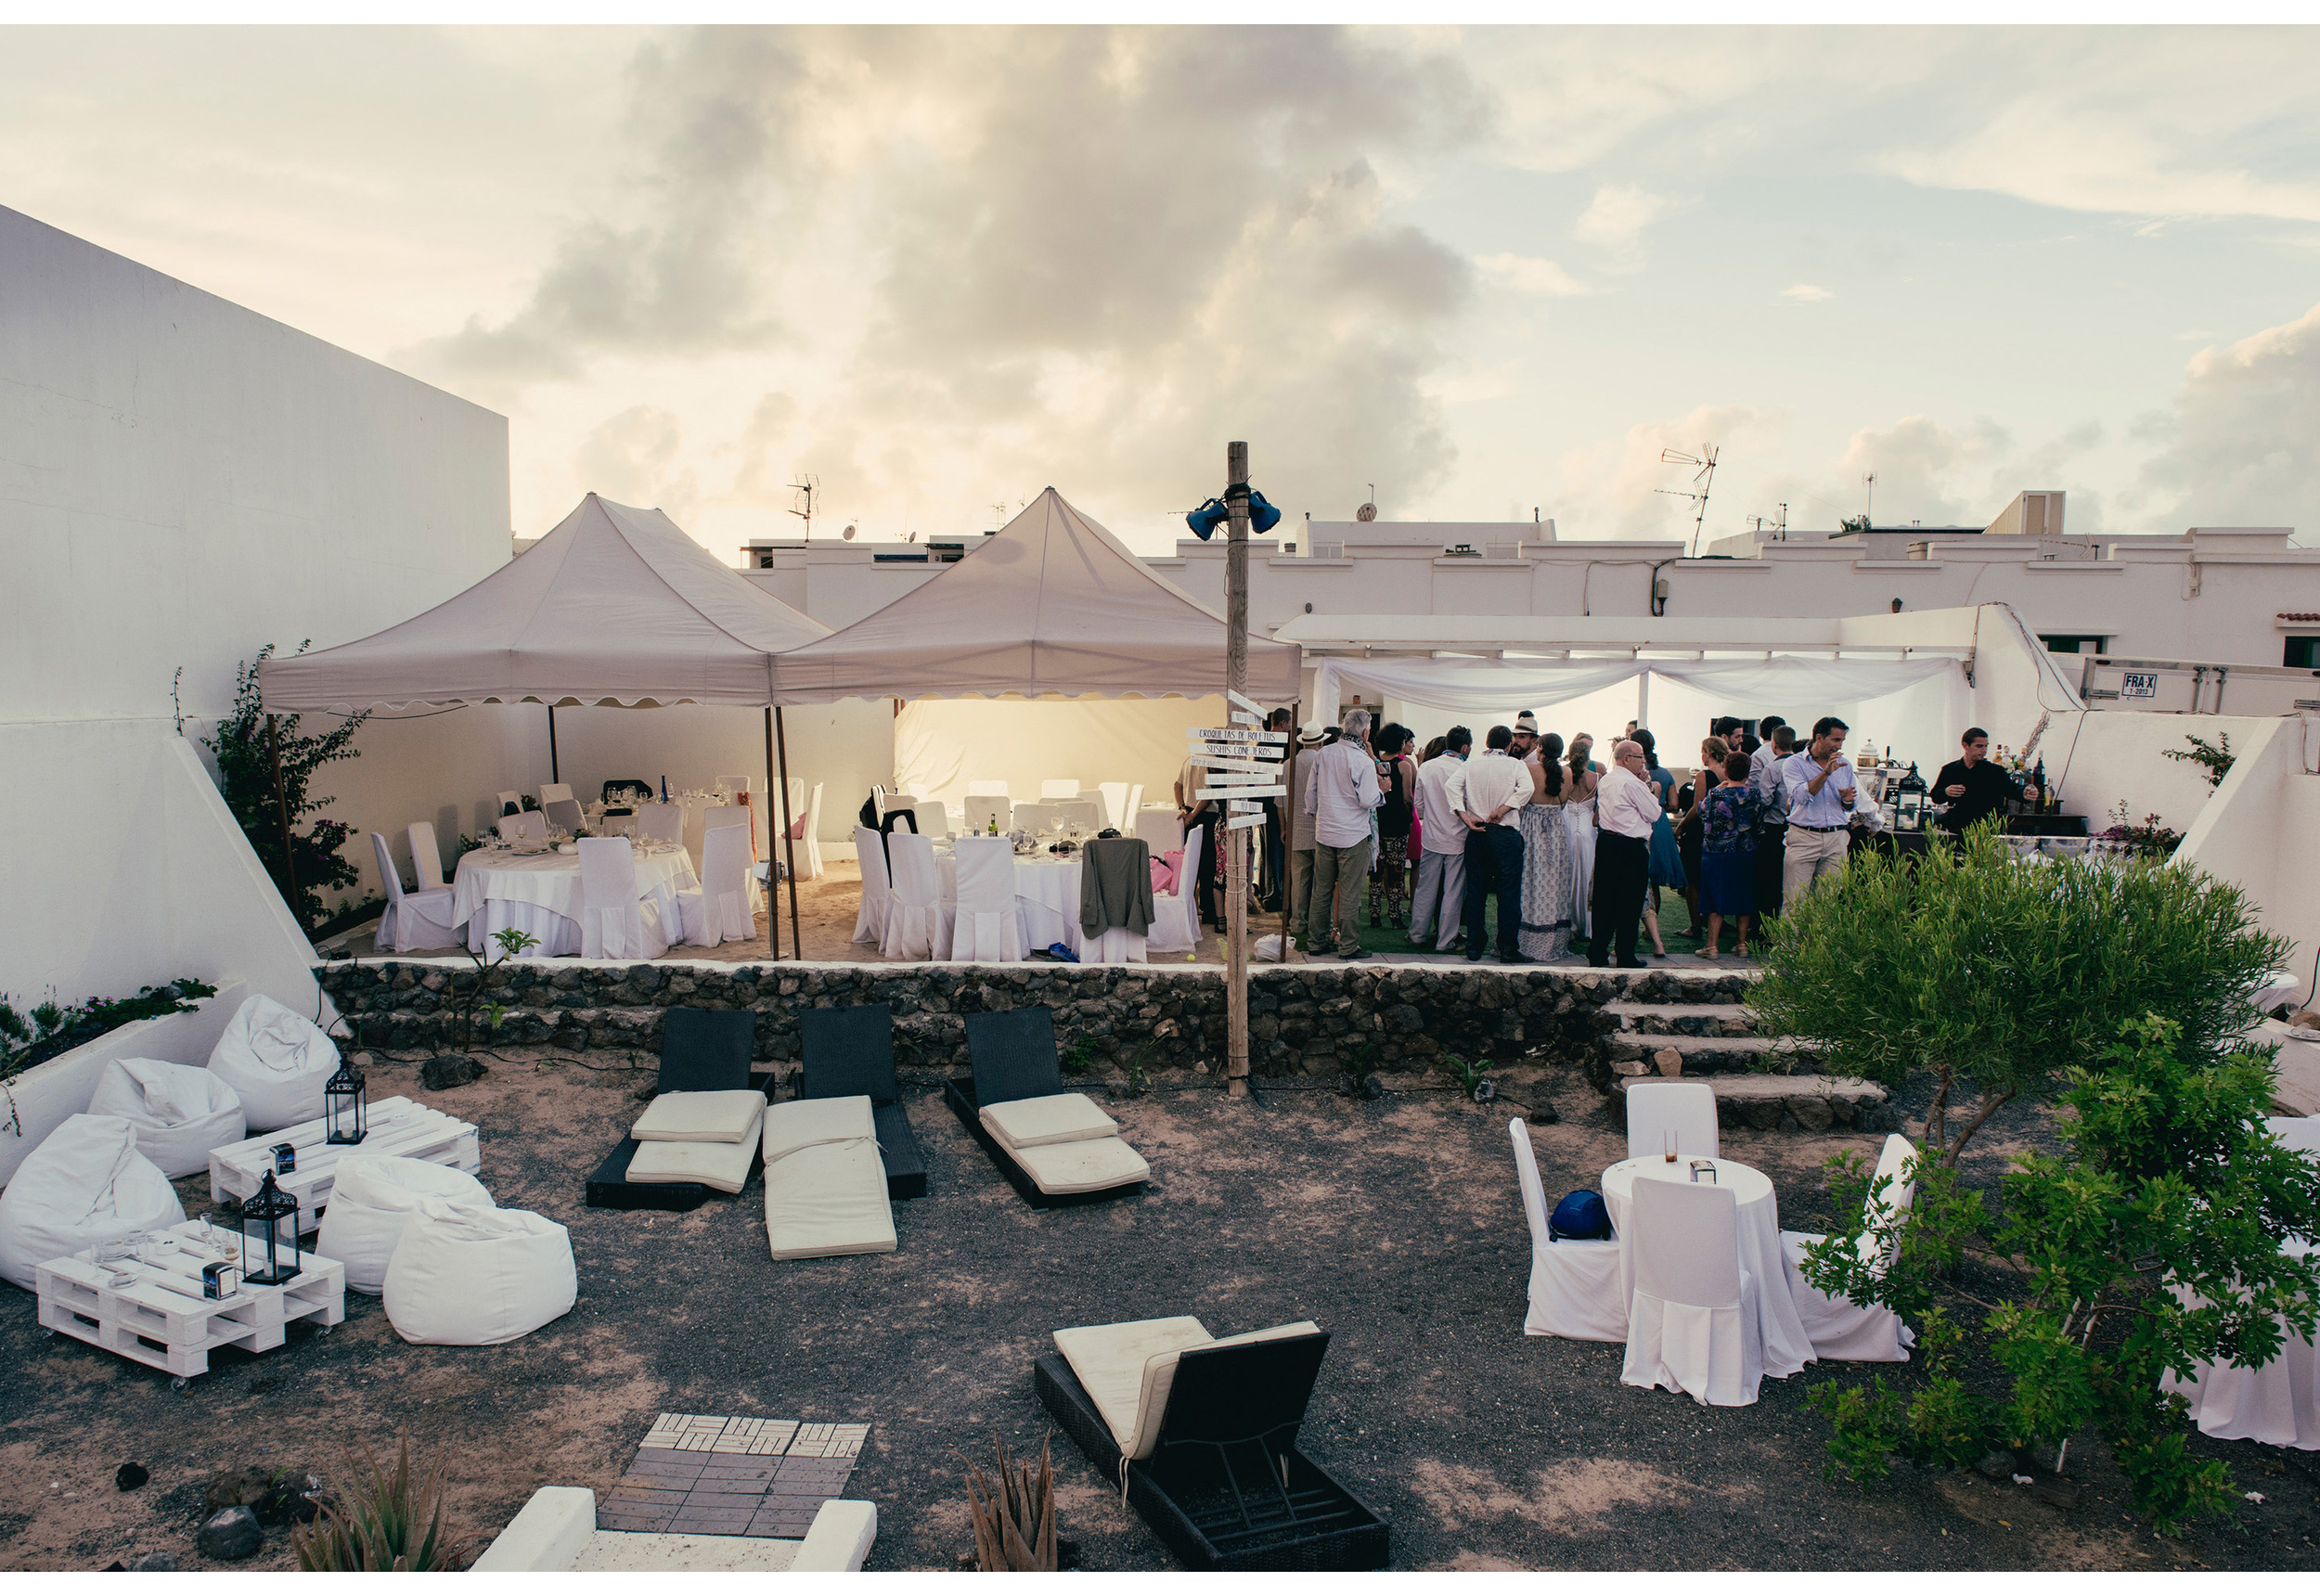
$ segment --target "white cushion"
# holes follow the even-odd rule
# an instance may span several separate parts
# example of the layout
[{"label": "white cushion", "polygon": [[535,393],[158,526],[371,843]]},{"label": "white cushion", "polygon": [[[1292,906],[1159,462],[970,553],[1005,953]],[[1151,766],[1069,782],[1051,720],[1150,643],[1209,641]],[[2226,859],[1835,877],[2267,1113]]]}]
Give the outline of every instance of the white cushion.
[{"label": "white cushion", "polygon": [[700,1092],[666,1092],[655,1098],[630,1133],[638,1141],[754,1142],[767,1104],[763,1091],[741,1089]]},{"label": "white cushion", "polygon": [[99,1077],[87,1112],[122,1117],[137,1129],[137,1150],[173,1179],[206,1170],[209,1151],[242,1140],[248,1134],[240,1100],[226,1080],[205,1068],[144,1059],[124,1059],[108,1062]]},{"label": "white cushion", "polygon": [[1011,1154],[1044,1195],[1064,1195],[1105,1190],[1147,1179],[1151,1170],[1146,1161],[1124,1141],[1113,1137],[1097,1139],[1049,1144],[1015,1150]]},{"label": "white cushion", "polygon": [[420,1198],[406,1222],[383,1280],[383,1306],[389,1321],[403,1339],[417,1344],[464,1345],[497,1345],[517,1339],[570,1311],[576,1299],[576,1268],[566,1229],[535,1214],[436,1196]]},{"label": "white cushion", "polygon": [[632,1183],[699,1183],[728,1193],[738,1193],[746,1183],[757,1152],[754,1140],[742,1142],[668,1141],[641,1142],[632,1157],[626,1178]]},{"label": "white cushion", "polygon": [[1083,1093],[1074,1092],[1012,1100],[982,1108],[978,1115],[983,1125],[1004,1146],[1012,1150],[1113,1137],[1120,1130],[1117,1124]]},{"label": "white cushion", "polygon": [[186,1216],[177,1196],[161,1169],[138,1152],[136,1128],[120,1116],[82,1113],[70,1117],[25,1157],[0,1197],[0,1277],[30,1292],[36,1289],[35,1268],[100,1242],[181,1223]]},{"label": "white cushion", "polygon": [[815,1144],[867,1138],[875,1140],[875,1128],[871,1102],[867,1096],[803,1100],[773,1104],[766,1111],[762,1139],[763,1152],[768,1166],[790,1152]]},{"label": "white cushion", "polygon": [[358,1153],[339,1159],[315,1250],[320,1255],[344,1265],[346,1288],[371,1295],[380,1294],[392,1257],[406,1222],[421,1199],[433,1196],[493,1205],[491,1194],[473,1175],[418,1158]]},{"label": "white cushion", "polygon": [[232,1088],[238,1099],[251,1133],[267,1131],[319,1118],[324,1113],[324,1083],[340,1068],[338,1048],[314,1022],[261,993],[249,998],[229,1021],[211,1056],[208,1067]]},{"label": "white cushion", "polygon": [[1196,1319],[1186,1317],[1060,1331],[1053,1339],[1090,1396],[1125,1456],[1136,1461],[1149,1458],[1155,1449],[1180,1353],[1192,1348],[1231,1346],[1319,1332],[1313,1321],[1299,1321],[1216,1340]]},{"label": "white cushion", "polygon": [[816,1144],[788,1152],[766,1166],[765,1212],[770,1254],[776,1260],[893,1252],[898,1247],[883,1162],[874,1140],[868,1138]]}]

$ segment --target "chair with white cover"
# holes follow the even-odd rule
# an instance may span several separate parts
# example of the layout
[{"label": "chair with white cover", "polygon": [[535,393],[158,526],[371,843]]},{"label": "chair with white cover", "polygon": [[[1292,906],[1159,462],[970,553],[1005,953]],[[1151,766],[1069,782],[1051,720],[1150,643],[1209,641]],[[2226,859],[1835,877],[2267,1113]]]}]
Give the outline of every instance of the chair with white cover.
[{"label": "chair with white cover", "polygon": [[2309,1154],[2320,1154],[2320,1115],[2303,1117],[2287,1116],[2266,1118],[2266,1128],[2291,1150]]},{"label": "chair with white cover", "polygon": [[574,797],[571,784],[558,782],[542,785],[538,794],[538,801],[544,809],[550,801],[570,801]]},{"label": "chair with white cover", "polygon": [[383,834],[371,833],[378,870],[389,900],[374,937],[374,946],[393,952],[452,946],[460,940],[452,920],[454,895],[452,888],[438,886],[422,892],[406,892]]},{"label": "chair with white cover", "polygon": [[543,811],[534,810],[503,817],[497,823],[496,829],[503,841],[511,842],[521,840],[544,841],[547,833],[547,818]]},{"label": "chair with white cover", "polygon": [[1151,806],[1131,808],[1133,833],[1145,841],[1154,858],[1184,846],[1184,830],[1179,814],[1172,807],[1162,804]]},{"label": "chair with white cover", "polygon": [[432,821],[419,821],[407,826],[406,834],[414,864],[414,874],[418,890],[424,891],[445,888],[440,848]]},{"label": "chair with white cover", "polygon": [[561,830],[569,836],[577,837],[586,828],[586,817],[581,805],[574,800],[566,798],[548,801],[542,805],[549,826]]},{"label": "chair with white cover", "polygon": [[1012,828],[1035,836],[1053,831],[1060,823],[1056,804],[1042,803],[1017,803],[1012,805]]},{"label": "chair with white cover", "polygon": [[716,779],[715,790],[719,795],[729,799],[752,791],[751,778],[744,776],[722,776]]},{"label": "chair with white cover", "polygon": [[1010,796],[1009,783],[1004,779],[986,779],[969,780],[964,794],[969,797],[995,796],[1003,798]]},{"label": "chair with white cover", "polygon": [[816,880],[825,873],[818,840],[818,824],[824,784],[818,781],[812,785],[809,795],[799,797],[796,791],[804,787],[803,779],[792,778],[793,802],[786,834],[801,856],[799,873],[801,880]]},{"label": "chair with white cover", "polygon": [[856,943],[883,944],[891,904],[891,886],[882,834],[877,830],[857,825],[853,830],[862,884],[860,906],[851,940]]},{"label": "chair with white cover", "polygon": [[1628,1334],[1628,1307],[1620,1294],[1618,1244],[1616,1239],[1554,1239],[1550,1230],[1548,1210],[1527,1122],[1519,1117],[1509,1120],[1519,1187],[1532,1243],[1525,1333],[1602,1342],[1624,1342]]},{"label": "chair with white cover", "polygon": [[1179,874],[1179,891],[1173,895],[1154,894],[1154,919],[1146,938],[1148,952],[1190,952],[1197,948],[1200,934],[1195,887],[1199,867],[1202,832],[1196,829],[1183,838],[1183,866]]},{"label": "chair with white cover", "polygon": [[1019,961],[1025,956],[1016,897],[1015,864],[1012,842],[1003,837],[961,837],[955,843],[957,865],[956,915],[948,957],[955,961]]},{"label": "chair with white cover", "polygon": [[744,806],[734,804],[710,807],[704,810],[702,821],[704,839],[708,831],[726,827],[747,827],[750,818],[749,810]]},{"label": "chair with white cover", "polygon": [[967,835],[992,834],[1006,836],[1013,828],[1013,805],[1005,795],[970,795],[965,799],[963,827]]},{"label": "chair with white cover", "polygon": [[509,815],[522,812],[521,793],[511,790],[499,792],[496,795],[496,817],[504,817]]},{"label": "chair with white cover", "polygon": [[[1149,848],[1139,839],[1119,837],[1090,840],[1081,849],[1081,895],[1076,916],[1081,962],[1090,965],[1142,964],[1148,962],[1150,923],[1148,916],[1158,911],[1158,898],[1150,895],[1151,871]],[[1115,895],[1124,884],[1129,894],[1124,901]],[[1146,920],[1141,930],[1135,927],[1138,920]],[[1107,882],[1115,892],[1104,892]]]},{"label": "chair with white cover", "polygon": [[[1785,1281],[1818,1359],[1904,1362],[1915,1336],[1890,1309],[1830,1296],[1808,1282],[1801,1271],[1807,1246],[1825,1241],[1824,1235],[1783,1230],[1780,1234]],[[1858,1240],[1858,1256],[1880,1276],[1893,1261],[1901,1224],[1914,1203],[1915,1147],[1901,1135],[1889,1135],[1882,1150],[1867,1201],[1879,1214]]]},{"label": "chair with white cover", "polygon": [[1758,1281],[1739,1265],[1735,1195],[1726,1188],[1648,1177],[1636,1179],[1628,1216],[1633,1275],[1622,1383],[1684,1392],[1703,1406],[1745,1407],[1756,1402],[1763,1372]]},{"label": "chair with white cover", "polygon": [[684,811],[681,805],[674,804],[651,804],[639,806],[636,817],[636,835],[639,841],[660,843],[681,843],[683,839]]},{"label": "chair with white cover", "polygon": [[1114,823],[1125,834],[1130,834],[1139,815],[1144,788],[1142,783],[1136,783],[1131,785],[1122,804],[1121,817]]},{"label": "chair with white cover", "polygon": [[1626,1088],[1629,1158],[1659,1157],[1666,1150],[1663,1138],[1671,1132],[1676,1138],[1675,1151],[1682,1158],[1716,1158],[1721,1156],[1715,1094],[1711,1087],[1703,1082],[1638,1081]]},{"label": "chair with white cover", "polygon": [[1050,805],[1055,813],[1059,824],[1077,825],[1092,830],[1101,829],[1103,823],[1102,804],[1096,800],[1084,798],[1058,801]]},{"label": "chair with white cover", "polygon": [[1077,779],[1052,779],[1041,780],[1040,796],[1042,800],[1076,798],[1082,790]]},{"label": "chair with white cover", "polygon": [[582,838],[577,842],[582,890],[582,958],[649,960],[665,956],[667,944],[656,900],[640,900],[630,840],[616,838]]},{"label": "chair with white cover", "polygon": [[951,944],[955,906],[941,903],[941,883],[931,840],[898,830],[887,837],[887,860],[893,884],[881,951],[886,958],[921,960],[947,959]]},{"label": "chair with white cover", "polygon": [[755,921],[750,900],[750,860],[747,831],[741,827],[727,825],[704,832],[701,889],[677,895],[684,942],[692,946],[714,946],[728,941],[750,941],[755,936]]},{"label": "chair with white cover", "polygon": [[1104,782],[1098,784],[1098,792],[1104,810],[1103,824],[1109,828],[1125,831],[1127,828],[1128,784],[1124,782]]},{"label": "chair with white cover", "polygon": [[940,841],[951,835],[947,807],[937,800],[930,797],[917,797],[909,805],[915,817],[918,836]]}]

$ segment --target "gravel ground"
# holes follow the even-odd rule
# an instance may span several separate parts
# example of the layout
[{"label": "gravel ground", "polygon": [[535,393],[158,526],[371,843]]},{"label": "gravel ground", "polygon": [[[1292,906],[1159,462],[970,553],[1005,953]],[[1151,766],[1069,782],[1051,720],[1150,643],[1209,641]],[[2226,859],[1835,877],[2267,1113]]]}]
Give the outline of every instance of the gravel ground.
[{"label": "gravel ground", "polygon": [[[1141,1200],[1040,1214],[1025,1207],[922,1082],[909,1110],[931,1163],[931,1196],[895,1206],[901,1250],[891,1255],[775,1265],[766,1256],[759,1185],[688,1216],[620,1216],[582,1206],[581,1178],[637,1110],[628,1060],[594,1054],[555,1064],[503,1058],[482,1084],[427,1097],[483,1126],[484,1177],[505,1205],[532,1207],[570,1227],[582,1277],[576,1309],[524,1341],[500,1348],[406,1347],[372,1300],[352,1298],[345,1324],[257,1358],[226,1351],[181,1395],[161,1375],[65,1338],[37,1340],[31,1297],[14,1293],[0,1328],[0,1566],[91,1569],[165,1550],[192,1569],[202,1479],[214,1469],[256,1462],[342,1474],[346,1444],[391,1449],[403,1424],[422,1449],[448,1448],[455,1526],[484,1543],[541,1484],[609,1487],[660,1409],[870,1422],[871,1437],[848,1493],[880,1505],[873,1569],[948,1568],[966,1546],[961,1455],[986,1455],[994,1435],[1035,1454],[1047,1425],[1032,1396],[1030,1365],[1056,1327],[1192,1312],[1220,1335],[1309,1316],[1334,1333],[1303,1443],[1390,1520],[1397,1568],[2320,1568],[2320,1508],[2313,1459],[2238,1443],[2194,1442],[2266,1499],[2173,1542],[2137,1526],[2099,1444],[2071,1448],[2083,1502],[2066,1512],[1976,1475],[1913,1473],[1868,1491],[1822,1478],[1824,1424],[1803,1403],[1820,1371],[1766,1384],[1755,1407],[1724,1410],[1618,1384],[1621,1349],[1522,1335],[1528,1245],[1510,1167],[1505,1114],[1433,1090],[1360,1103],[1328,1091],[1279,1089],[1237,1105],[1210,1090],[1167,1092],[1111,1104],[1157,1177]],[[1624,1146],[1594,1092],[1565,1072],[1502,1074],[1511,1098],[1554,1101],[1565,1118],[1534,1133],[1549,1194],[1591,1185]],[[1090,1568],[1167,1569],[1169,1554],[1067,1441],[1055,1449],[1063,1526]],[[1772,1174],[1790,1229],[1826,1219],[1817,1166],[1835,1149],[1874,1139],[1728,1132],[1725,1152]],[[412,1065],[380,1062],[373,1092],[416,1094]],[[142,1490],[116,1493],[114,1469],[134,1457],[153,1474]],[[287,1542],[276,1532],[254,1565],[289,1566]],[[198,1212],[205,1183],[180,1185]]]}]

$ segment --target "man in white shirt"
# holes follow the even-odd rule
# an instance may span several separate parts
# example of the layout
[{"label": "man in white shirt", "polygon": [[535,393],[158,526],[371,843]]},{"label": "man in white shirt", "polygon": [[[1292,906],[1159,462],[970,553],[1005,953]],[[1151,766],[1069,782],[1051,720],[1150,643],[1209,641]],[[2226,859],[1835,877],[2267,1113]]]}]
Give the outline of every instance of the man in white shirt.
[{"label": "man in white shirt", "polygon": [[1785,797],[1779,766],[1795,749],[1794,735],[1781,715],[1766,715],[1759,726],[1760,744],[1750,757],[1747,787],[1757,797],[1759,807],[1754,875],[1755,905],[1759,921],[1779,916],[1782,899],[1784,853],[1785,833]]},{"label": "man in white shirt", "polygon": [[1314,866],[1305,947],[1310,953],[1334,953],[1344,959],[1366,958],[1358,937],[1358,907],[1370,866],[1373,843],[1371,812],[1382,804],[1385,796],[1366,739],[1370,728],[1369,712],[1356,708],[1344,715],[1340,740],[1314,752],[1300,766],[1301,807],[1313,817]]},{"label": "man in white shirt", "polygon": [[1487,752],[1468,762],[1457,797],[1459,817],[1465,829],[1465,958],[1479,962],[1487,946],[1486,908],[1490,893],[1497,894],[1498,955],[1502,963],[1536,962],[1518,949],[1524,843],[1515,812],[1530,800],[1532,786],[1530,768],[1507,753],[1514,738],[1509,727],[1496,726],[1487,734]]},{"label": "man in white shirt", "polygon": [[1638,924],[1647,890],[1649,839],[1662,810],[1658,789],[1645,778],[1645,753],[1640,742],[1623,740],[1615,747],[1612,768],[1602,777],[1597,794],[1597,831],[1591,912],[1592,933],[1589,950],[1589,964],[1603,968],[1615,949],[1618,968],[1643,968],[1648,963],[1636,956]]},{"label": "man in white shirt", "polygon": [[1850,761],[1841,752],[1850,727],[1835,716],[1824,716],[1814,724],[1811,744],[1781,764],[1781,779],[1786,804],[1783,898],[1785,906],[1793,906],[1815,881],[1842,871],[1850,846],[1850,830],[1857,792],[1857,780]]},{"label": "man in white shirt", "polygon": [[1412,946],[1424,946],[1436,927],[1436,951],[1450,952],[1458,942],[1463,913],[1467,829],[1458,816],[1463,794],[1463,779],[1472,742],[1471,729],[1460,725],[1448,731],[1441,753],[1419,766],[1415,782],[1415,806],[1423,837],[1409,935]]}]

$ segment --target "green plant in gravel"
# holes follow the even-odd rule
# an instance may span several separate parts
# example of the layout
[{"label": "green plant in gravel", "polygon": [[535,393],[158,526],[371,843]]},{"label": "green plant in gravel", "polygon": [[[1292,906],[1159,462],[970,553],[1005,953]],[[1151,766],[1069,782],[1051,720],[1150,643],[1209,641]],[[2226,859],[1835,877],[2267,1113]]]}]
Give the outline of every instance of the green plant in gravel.
[{"label": "green plant in gravel", "polygon": [[[234,707],[203,742],[215,757],[222,797],[303,929],[324,921],[324,889],[353,887],[360,877],[356,866],[340,852],[353,833],[342,821],[316,818],[302,832],[299,826],[329,806],[329,798],[311,799],[307,792],[316,773],[328,764],[361,756],[353,742],[368,712],[354,714],[322,736],[301,734],[299,715],[275,716],[280,771],[278,798],[267,733],[267,717],[261,706],[257,664],[275,653],[271,643],[238,667]],[[286,882],[283,838],[286,808],[298,890],[294,901]]]},{"label": "green plant in gravel", "polygon": [[493,933],[488,940],[499,948],[499,957],[487,959],[484,954],[462,947],[476,970],[471,976],[463,973],[453,976],[447,985],[446,998],[453,1012],[452,1046],[463,1049],[473,1045],[477,1008],[483,1006],[485,1030],[496,1033],[504,1018],[507,1006],[496,1002],[483,1004],[488,972],[538,945],[538,939],[519,929],[509,927]]},{"label": "green plant in gravel", "polygon": [[[1760,1030],[1807,1039],[1833,1071],[1899,1088],[1918,1069],[1932,1071],[1938,1088],[1927,1114],[1927,1141],[1952,1163],[1993,1113],[2016,1099],[2049,1097],[2070,1071],[2101,1068],[2124,1023],[2150,1011],[2169,1015],[2188,1055],[2213,1062],[2256,1017],[2248,995],[2288,953],[2288,941],[2260,930],[2243,892],[2185,865],[2082,858],[2035,862],[2012,856],[1993,820],[1970,830],[1957,854],[1940,846],[1913,861],[1861,854],[1769,922],[1759,942],[1764,972],[1749,1001]],[[1964,1123],[1949,1135],[1952,1112]]]},{"label": "green plant in gravel", "polygon": [[2284,1322],[2300,1337],[2313,1336],[2320,1294],[2320,1257],[2288,1258],[2281,1244],[2320,1211],[2320,1165],[2286,1148],[2264,1126],[2274,1080],[2270,1049],[2216,1054],[2189,1046],[2182,1027],[2155,1014],[2128,1022],[2098,1067],[2069,1070],[2058,1130],[2062,1153],[2017,1155],[2001,1182],[1994,1217],[1981,1191],[1965,1189],[1953,1164],[1921,1165],[1914,1204],[1898,1226],[1890,1264],[1877,1268],[1858,1254],[1871,1182],[1860,1159],[1833,1162],[1831,1191],[1850,1223],[1807,1250],[1803,1274],[1824,1292],[1892,1308],[1920,1334],[1907,1383],[1878,1374],[1864,1384],[1822,1384],[1808,1399],[1833,1422],[1829,1471],[1866,1482],[1885,1475],[1889,1454],[1936,1468],[1971,1462],[1994,1448],[2060,1444],[2090,1425],[2110,1448],[2137,1509],[2168,1533],[2234,1500],[2224,1464],[2193,1456],[2183,1398],[2160,1392],[2162,1374],[2188,1377],[2202,1360],[2256,1368],[2280,1354]]},{"label": "green plant in gravel", "polygon": [[1063,1074],[1075,1075],[1088,1074],[1094,1066],[1096,1062],[1093,1044],[1090,1038],[1082,1036],[1074,1037],[1061,1055],[1060,1066]]},{"label": "green plant in gravel", "polygon": [[290,1545],[299,1568],[305,1572],[454,1572],[460,1566],[460,1548],[444,1530],[446,1459],[440,1452],[431,1472],[414,1473],[406,1428],[402,1435],[395,1469],[389,1474],[365,1448],[363,1472],[349,1465],[342,1472],[349,1485],[323,1506],[316,1525],[293,1528]]},{"label": "green plant in gravel", "polygon": [[1459,1055],[1443,1055],[1442,1065],[1456,1077],[1463,1092],[1470,1097],[1484,1077],[1488,1067],[1486,1061],[1470,1061]]}]

